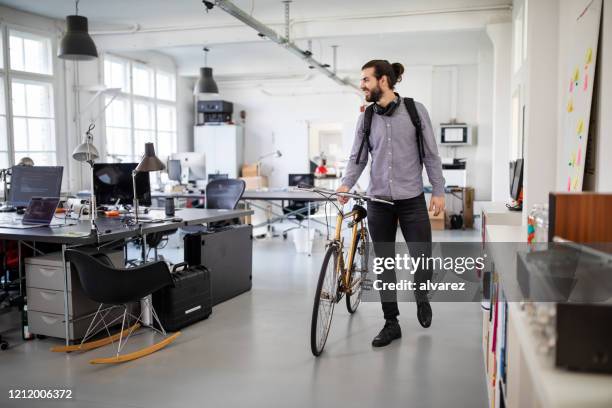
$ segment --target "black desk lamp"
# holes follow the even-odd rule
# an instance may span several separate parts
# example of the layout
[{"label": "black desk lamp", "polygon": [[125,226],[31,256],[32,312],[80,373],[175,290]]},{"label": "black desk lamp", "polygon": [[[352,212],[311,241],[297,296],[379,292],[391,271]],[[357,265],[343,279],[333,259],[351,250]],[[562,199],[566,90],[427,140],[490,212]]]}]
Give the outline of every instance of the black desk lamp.
[{"label": "black desk lamp", "polygon": [[145,152],[143,157],[141,161],[132,173],[133,184],[134,202],[133,200],[134,205],[135,219],[138,223],[138,200],[136,186],[136,175],[141,172],[146,172],[161,171],[165,169],[164,163],[156,156],[155,152],[154,143],[145,143]]}]

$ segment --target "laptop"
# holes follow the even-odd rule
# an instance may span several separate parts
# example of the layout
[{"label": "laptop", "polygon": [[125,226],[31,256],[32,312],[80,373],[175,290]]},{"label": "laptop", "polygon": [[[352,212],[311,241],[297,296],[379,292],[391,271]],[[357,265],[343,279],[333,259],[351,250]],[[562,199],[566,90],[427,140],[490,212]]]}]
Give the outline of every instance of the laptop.
[{"label": "laptop", "polygon": [[59,198],[49,197],[33,197],[30,201],[23,217],[21,220],[17,219],[9,223],[0,223],[0,228],[10,228],[23,229],[50,226],[54,216],[60,200]]}]

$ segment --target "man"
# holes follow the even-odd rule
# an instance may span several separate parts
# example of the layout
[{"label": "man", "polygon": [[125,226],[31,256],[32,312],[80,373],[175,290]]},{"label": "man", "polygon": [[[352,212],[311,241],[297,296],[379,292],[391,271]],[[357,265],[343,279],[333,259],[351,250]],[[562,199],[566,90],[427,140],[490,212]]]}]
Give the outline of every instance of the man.
[{"label": "man", "polygon": [[[370,183],[367,194],[395,203],[394,205],[372,202],[368,204],[368,225],[376,257],[395,257],[394,245],[398,222],[412,256],[431,256],[431,228],[423,191],[422,170],[424,164],[433,190],[429,208],[437,215],[445,208],[444,183],[441,163],[427,110],[422,104],[403,100],[394,90],[395,84],[401,80],[404,69],[400,63],[391,64],[385,60],[372,60],[362,67],[361,87],[367,102],[373,102],[359,118],[354,143],[344,178],[337,192],[348,192],[354,185],[366,166],[369,156],[371,157]],[[375,347],[385,346],[401,336],[401,329],[397,319],[399,312],[395,291],[381,293],[381,300],[385,321],[384,327],[371,343]],[[418,320],[423,327],[429,327],[432,320],[432,312],[426,291],[416,290],[415,294]],[[415,272],[415,283],[427,282],[431,277],[431,270],[421,269]],[[383,282],[395,282],[395,269],[386,269],[382,275]],[[373,110],[370,114],[371,120],[369,136],[364,135],[368,115],[367,109]],[[344,204],[349,200],[339,197],[339,203]],[[419,122],[422,131],[417,133]]]}]

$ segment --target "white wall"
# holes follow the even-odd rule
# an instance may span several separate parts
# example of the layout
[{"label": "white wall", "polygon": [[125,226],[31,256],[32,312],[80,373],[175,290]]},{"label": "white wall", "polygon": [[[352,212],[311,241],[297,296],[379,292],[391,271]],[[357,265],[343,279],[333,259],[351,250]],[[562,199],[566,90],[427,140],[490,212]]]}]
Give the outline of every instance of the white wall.
[{"label": "white wall", "polygon": [[[591,177],[585,172],[584,190],[603,192],[612,192],[612,164],[609,155],[612,150],[612,105],[612,45],[612,4],[603,0],[603,7],[600,33],[595,88],[591,116],[591,127],[589,133],[589,145],[595,145],[594,173]],[[563,29],[581,12],[584,4],[570,0],[561,0],[559,6],[559,74],[562,79],[571,69],[570,63],[571,43],[570,33]],[[557,153],[557,189],[565,191],[564,178],[565,161],[561,150]],[[560,104],[559,117],[559,146],[564,136],[561,127],[563,125],[563,104]],[[560,82],[560,87],[564,88],[565,84]]]},{"label": "white wall", "polygon": [[[288,173],[308,171],[308,122],[315,124],[337,123],[342,125],[344,150],[347,157],[353,142],[356,122],[359,114],[360,99],[357,95],[342,89],[325,78],[317,78],[299,83],[295,81],[279,84],[272,83],[258,87],[246,84],[241,86],[229,83],[219,83],[220,94],[217,98],[234,102],[234,120],[238,119],[240,109],[247,112],[245,139],[245,160],[252,163],[261,155],[277,149],[283,153],[282,158],[266,160],[263,173],[269,176],[270,186],[286,186]],[[483,45],[483,57],[479,64],[436,67],[427,65],[407,66],[402,82],[396,86],[397,92],[404,96],[414,97],[429,109],[434,126],[451,119],[451,70],[457,71],[457,119],[472,124],[478,124],[477,146],[457,148],[456,157],[466,157],[470,167],[468,171],[468,183],[475,187],[477,200],[491,200],[491,159],[492,49],[490,43]],[[358,184],[363,188],[368,187],[367,169]],[[440,148],[441,155],[451,155],[447,148]]]},{"label": "white wall", "polygon": [[612,4],[608,1],[604,1],[603,8],[603,13],[598,60],[597,64],[599,64],[597,85],[598,91],[596,95],[598,110],[598,123],[595,125],[596,129],[597,140],[596,144],[597,148],[595,179],[595,191],[604,192],[612,192],[612,160],[610,160],[610,155],[612,151],[612,40]]}]

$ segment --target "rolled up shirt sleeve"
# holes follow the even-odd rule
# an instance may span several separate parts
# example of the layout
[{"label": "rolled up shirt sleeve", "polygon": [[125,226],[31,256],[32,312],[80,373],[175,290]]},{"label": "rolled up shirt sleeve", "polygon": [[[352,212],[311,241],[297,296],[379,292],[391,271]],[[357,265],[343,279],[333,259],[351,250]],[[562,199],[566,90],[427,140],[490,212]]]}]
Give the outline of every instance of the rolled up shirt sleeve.
[{"label": "rolled up shirt sleeve", "polygon": [[345,172],[345,174],[342,180],[342,185],[346,186],[350,189],[354,186],[361,175],[367,164],[369,158],[369,154],[367,144],[364,147],[360,159],[359,164],[356,164],[356,160],[364,135],[363,127],[364,119],[364,114],[362,113],[359,118],[357,123],[354,141]]},{"label": "rolled up shirt sleeve", "polygon": [[423,163],[426,169],[429,181],[432,186],[432,196],[443,196],[445,193],[445,180],[443,176],[441,160],[439,155],[431,121],[426,108],[420,103],[416,103],[417,110],[421,119],[423,130],[424,147],[425,155],[423,159]]}]

